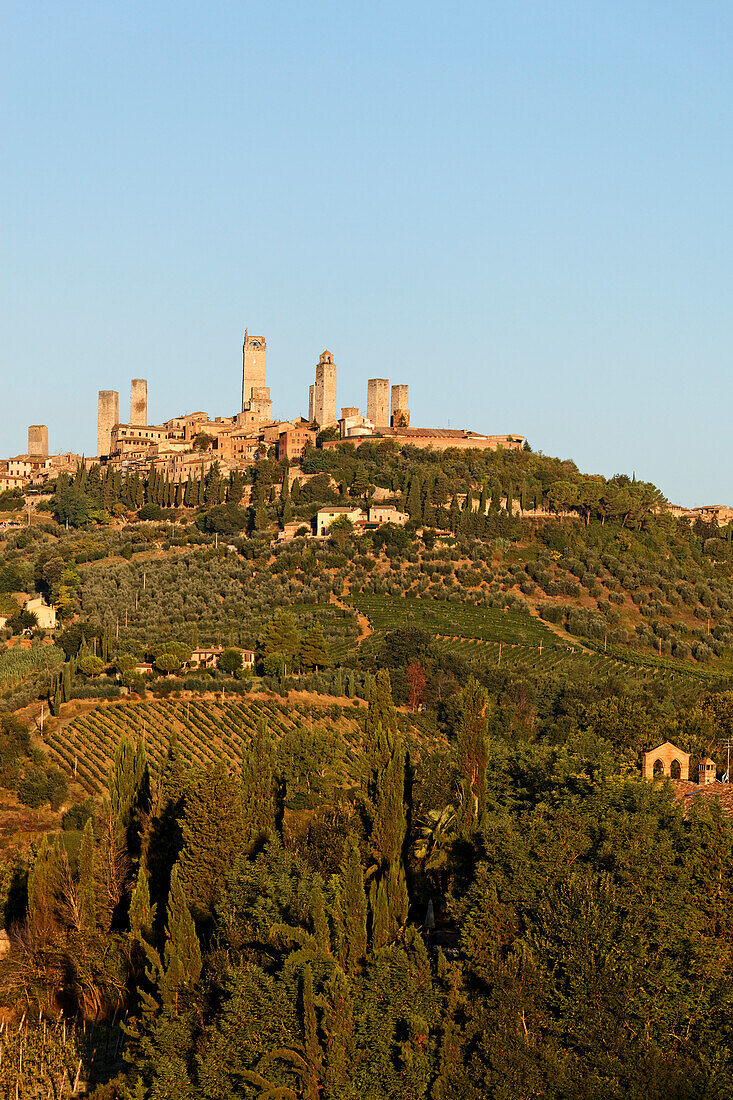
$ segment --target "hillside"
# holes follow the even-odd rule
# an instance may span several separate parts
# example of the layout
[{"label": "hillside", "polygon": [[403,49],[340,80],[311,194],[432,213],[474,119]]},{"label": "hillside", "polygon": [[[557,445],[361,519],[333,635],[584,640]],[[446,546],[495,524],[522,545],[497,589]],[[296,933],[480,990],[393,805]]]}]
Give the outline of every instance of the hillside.
[{"label": "hillside", "polygon": [[[641,753],[667,740],[690,755],[690,775],[709,756],[720,779],[733,729],[733,560],[730,530],[674,518],[649,483],[583,476],[572,463],[531,453],[419,452],[385,443],[307,451],[300,472],[265,457],[234,484],[212,475],[186,491],[90,468],[58,486],[43,523],[0,531],[0,593],[11,598],[0,663],[0,900],[9,937],[0,968],[0,1013],[14,1025],[1,1039],[0,1084],[26,1056],[32,1087],[85,1090],[96,1100],[155,1100],[164,1093],[213,1100],[262,1096],[439,1100],[546,1096],[552,1100],[661,1100],[724,1095],[731,1074],[733,826],[730,785],[646,781],[638,774]],[[327,537],[276,538],[290,520],[308,525],[320,505],[368,505],[377,490],[410,516],[406,526],[336,523]],[[59,628],[46,637],[20,609],[38,592],[57,610]]]}]

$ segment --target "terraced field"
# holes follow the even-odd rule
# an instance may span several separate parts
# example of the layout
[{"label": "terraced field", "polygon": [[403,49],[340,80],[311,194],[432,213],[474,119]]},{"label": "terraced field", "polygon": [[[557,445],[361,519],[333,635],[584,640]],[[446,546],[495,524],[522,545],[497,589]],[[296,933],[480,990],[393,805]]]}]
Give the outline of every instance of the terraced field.
[{"label": "terraced field", "polygon": [[[176,735],[179,752],[191,765],[208,767],[222,760],[235,770],[239,768],[242,747],[263,720],[277,740],[292,730],[337,731],[340,756],[331,767],[339,786],[353,786],[357,781],[356,762],[361,742],[363,712],[362,708],[333,708],[252,700],[225,702],[181,702],[165,700],[145,703],[101,705],[56,731],[48,739],[47,745],[50,756],[91,794],[96,794],[105,786],[109,767],[118,741],[123,734],[136,741],[142,739],[153,768],[161,768],[171,735]],[[411,741],[418,742],[423,739],[418,730],[408,726],[406,733]]]},{"label": "terraced field", "polygon": [[370,621],[376,633],[368,640],[375,649],[386,631],[412,626],[425,630],[434,636],[436,646],[491,665],[541,674],[556,673],[571,676],[583,676],[616,674],[643,680],[671,677],[688,677],[705,680],[731,674],[733,670],[716,662],[706,666],[621,647],[604,647],[586,639],[575,641],[569,634],[566,641],[550,630],[544,622],[522,613],[454,604],[439,600],[374,595],[353,597],[352,602]]}]

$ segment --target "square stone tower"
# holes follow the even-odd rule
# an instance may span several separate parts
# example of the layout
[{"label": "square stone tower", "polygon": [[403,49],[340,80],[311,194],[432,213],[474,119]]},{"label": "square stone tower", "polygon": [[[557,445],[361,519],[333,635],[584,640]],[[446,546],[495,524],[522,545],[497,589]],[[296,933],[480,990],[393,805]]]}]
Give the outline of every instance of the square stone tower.
[{"label": "square stone tower", "polygon": [[410,422],[408,385],[393,385],[391,388],[391,416],[390,423],[392,427],[409,427]]},{"label": "square stone tower", "polygon": [[112,430],[115,425],[119,423],[119,391],[98,391],[98,416],[97,453],[98,457],[110,455],[111,448]]},{"label": "square stone tower", "polygon": [[367,402],[367,418],[377,427],[389,427],[389,380],[382,378],[368,379]]},{"label": "square stone tower", "polygon": [[[242,411],[248,410],[253,399],[253,390],[260,391],[257,400],[259,406],[264,399],[263,391],[267,389],[265,377],[266,343],[264,337],[249,337],[248,330],[245,330],[243,346],[243,374],[242,397]],[[269,420],[269,408],[265,418]],[[269,403],[269,389],[266,399]]]},{"label": "square stone tower", "polygon": [[28,429],[28,456],[48,458],[49,453],[48,430],[46,425],[31,425]]},{"label": "square stone tower", "polygon": [[131,384],[130,421],[130,426],[147,426],[147,381],[144,379],[132,379]]},{"label": "square stone tower", "polygon": [[316,378],[314,390],[314,419],[318,425],[319,429],[337,424],[336,400],[337,369],[332,355],[328,350],[324,350],[316,367]]}]

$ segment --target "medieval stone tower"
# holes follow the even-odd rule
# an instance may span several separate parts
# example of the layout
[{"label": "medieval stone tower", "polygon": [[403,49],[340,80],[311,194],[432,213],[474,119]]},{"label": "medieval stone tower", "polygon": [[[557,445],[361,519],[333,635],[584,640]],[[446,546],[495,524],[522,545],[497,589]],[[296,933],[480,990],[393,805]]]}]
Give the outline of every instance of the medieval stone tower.
[{"label": "medieval stone tower", "polygon": [[311,420],[316,422],[320,429],[337,424],[336,403],[337,369],[332,355],[328,350],[324,350],[316,367],[316,380],[309,397]]},{"label": "medieval stone tower", "polygon": [[391,414],[390,425],[393,427],[409,427],[410,423],[409,402],[409,389],[407,385],[393,385],[391,388]]},{"label": "medieval stone tower", "polygon": [[119,391],[98,391],[98,416],[97,453],[98,457],[110,455],[111,449],[112,428],[119,423]]},{"label": "medieval stone tower", "polygon": [[132,379],[131,384],[130,421],[130,426],[147,426],[147,381],[144,379]]},{"label": "medieval stone tower", "polygon": [[377,427],[389,427],[389,380],[381,378],[368,379],[367,390],[367,418]]},{"label": "medieval stone tower", "polygon": [[243,344],[243,374],[242,397],[242,411],[255,412],[260,420],[269,420],[271,416],[271,408],[270,391],[266,384],[265,368],[266,352],[266,342],[264,337],[250,337],[246,329]]},{"label": "medieval stone tower", "polygon": [[28,429],[28,456],[48,458],[49,453],[48,427],[44,425],[31,425]]}]

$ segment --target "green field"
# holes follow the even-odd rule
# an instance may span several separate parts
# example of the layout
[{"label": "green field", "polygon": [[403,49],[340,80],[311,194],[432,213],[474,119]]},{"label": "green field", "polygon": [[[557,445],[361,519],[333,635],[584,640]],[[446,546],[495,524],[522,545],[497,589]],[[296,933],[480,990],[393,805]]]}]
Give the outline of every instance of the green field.
[{"label": "green field", "polygon": [[587,639],[577,640],[568,634],[566,641],[550,630],[544,622],[524,613],[456,604],[432,599],[372,595],[352,597],[352,604],[369,619],[377,636],[366,643],[375,648],[384,632],[412,626],[432,634],[437,647],[482,663],[519,671],[584,676],[617,674],[643,680],[680,676],[703,680],[731,675],[731,669],[716,662],[704,665],[622,647],[604,647]]},{"label": "green field", "polygon": [[419,628],[436,635],[472,638],[487,641],[531,645],[535,646],[553,644],[558,639],[542,621],[525,614],[493,608],[480,608],[475,606],[422,598],[367,595],[353,597],[351,603],[368,618],[375,630],[389,630],[411,626]]}]

